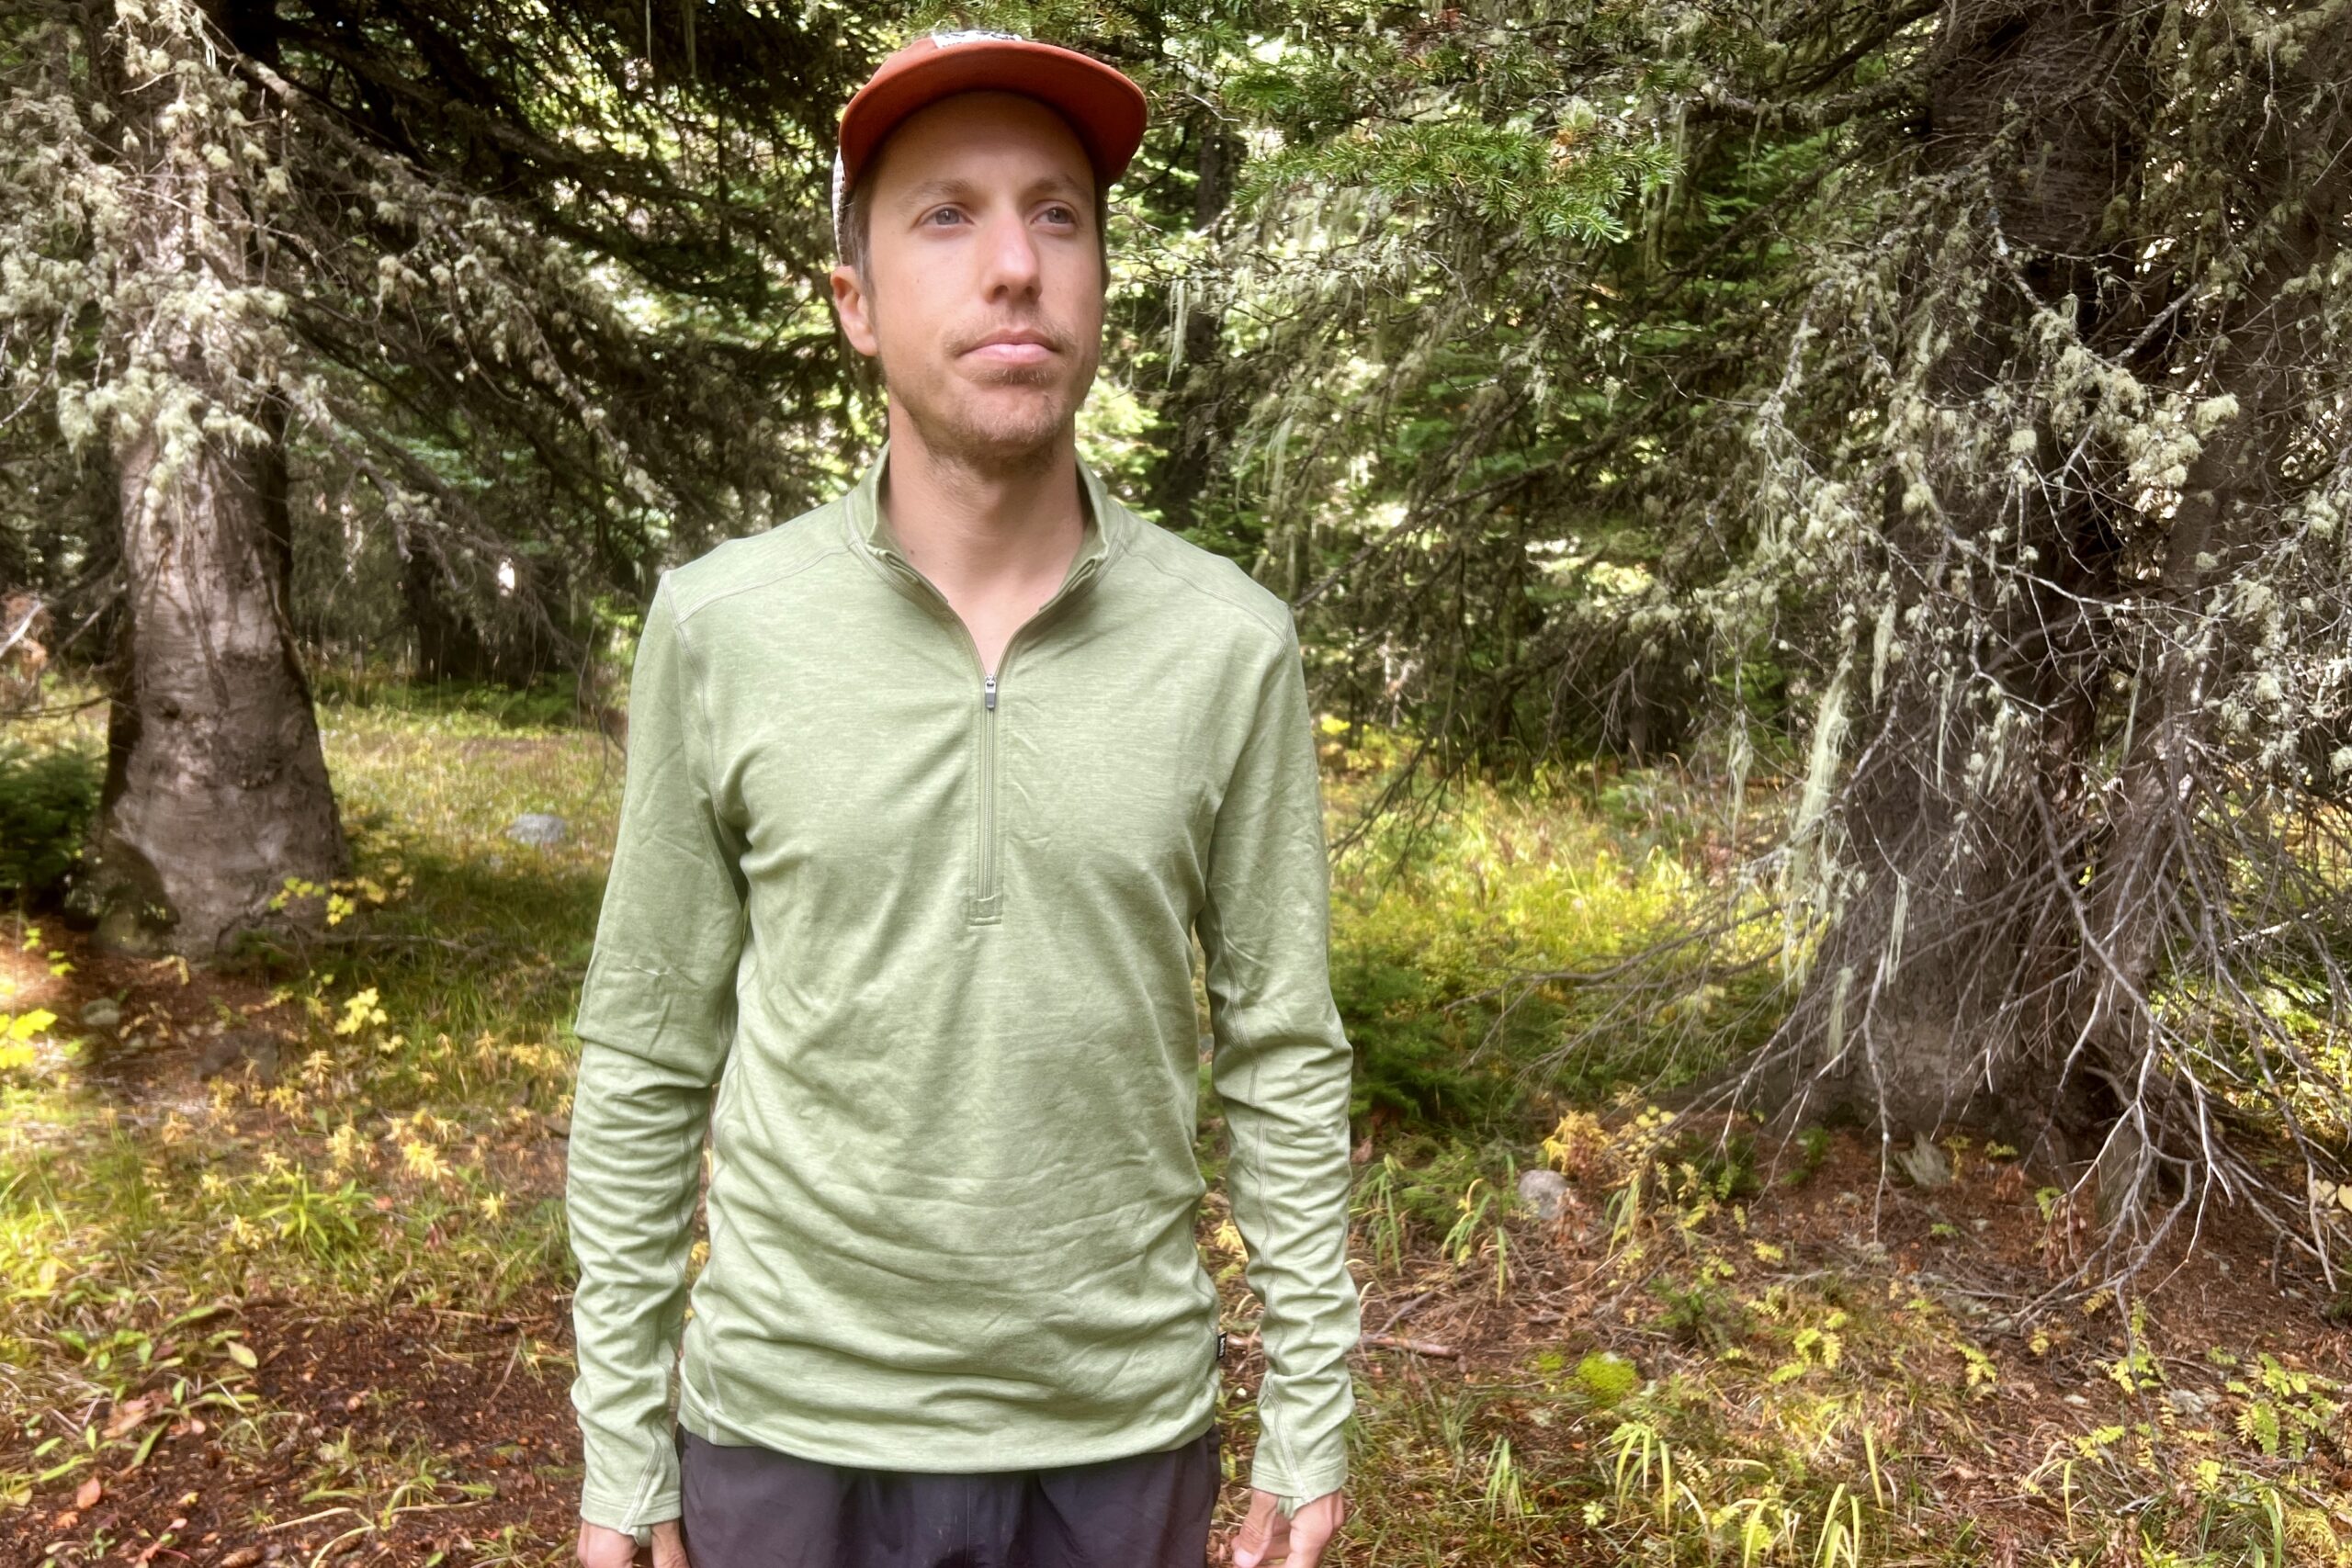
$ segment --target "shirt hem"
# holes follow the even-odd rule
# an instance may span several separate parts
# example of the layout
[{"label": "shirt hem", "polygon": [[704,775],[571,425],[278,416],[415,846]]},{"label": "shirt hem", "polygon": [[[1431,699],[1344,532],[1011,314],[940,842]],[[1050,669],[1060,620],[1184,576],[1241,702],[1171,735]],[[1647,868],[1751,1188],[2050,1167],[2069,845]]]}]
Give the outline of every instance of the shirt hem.
[{"label": "shirt hem", "polygon": [[1132,1426],[1098,1441],[1025,1443],[1002,1430],[952,1448],[926,1449],[912,1443],[886,1450],[842,1442],[841,1429],[807,1427],[771,1416],[749,1424],[718,1416],[707,1410],[690,1381],[682,1379],[676,1421],[684,1430],[708,1443],[724,1446],[753,1446],[839,1468],[938,1474],[1019,1472],[1064,1468],[1124,1459],[1179,1448],[1206,1433],[1216,1417],[1214,1384],[1181,1421]]}]

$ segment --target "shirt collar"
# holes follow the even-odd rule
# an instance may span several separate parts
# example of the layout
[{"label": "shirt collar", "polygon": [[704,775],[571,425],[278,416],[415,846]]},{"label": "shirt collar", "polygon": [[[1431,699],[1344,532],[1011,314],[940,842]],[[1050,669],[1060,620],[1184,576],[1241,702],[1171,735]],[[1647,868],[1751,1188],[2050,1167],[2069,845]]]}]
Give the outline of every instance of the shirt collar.
[{"label": "shirt collar", "polygon": [[[846,496],[848,528],[859,544],[873,555],[911,570],[877,498],[889,455],[888,440]],[[1105,560],[1125,536],[1122,515],[1098,474],[1081,459],[1077,464],[1086,504],[1083,536],[1065,581],[1100,569],[1088,563]]]}]

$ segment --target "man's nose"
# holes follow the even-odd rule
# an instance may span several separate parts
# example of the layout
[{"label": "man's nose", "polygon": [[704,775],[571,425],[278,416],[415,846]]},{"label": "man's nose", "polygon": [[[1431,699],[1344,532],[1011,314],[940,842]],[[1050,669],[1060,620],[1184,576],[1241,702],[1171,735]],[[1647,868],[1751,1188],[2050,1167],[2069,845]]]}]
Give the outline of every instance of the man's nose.
[{"label": "man's nose", "polygon": [[1026,225],[1017,214],[997,220],[987,227],[984,247],[984,292],[991,299],[1003,295],[1034,295],[1037,290],[1041,270],[1038,251]]}]

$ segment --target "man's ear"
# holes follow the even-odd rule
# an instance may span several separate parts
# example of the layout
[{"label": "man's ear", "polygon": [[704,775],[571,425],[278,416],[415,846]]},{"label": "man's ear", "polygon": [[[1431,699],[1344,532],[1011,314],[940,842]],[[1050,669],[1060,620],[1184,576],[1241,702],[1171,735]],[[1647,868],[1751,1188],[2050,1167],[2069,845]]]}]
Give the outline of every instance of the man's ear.
[{"label": "man's ear", "polygon": [[871,358],[878,355],[878,339],[874,330],[870,297],[864,280],[856,269],[845,265],[835,265],[831,274],[833,300],[843,332],[854,348],[862,355]]}]

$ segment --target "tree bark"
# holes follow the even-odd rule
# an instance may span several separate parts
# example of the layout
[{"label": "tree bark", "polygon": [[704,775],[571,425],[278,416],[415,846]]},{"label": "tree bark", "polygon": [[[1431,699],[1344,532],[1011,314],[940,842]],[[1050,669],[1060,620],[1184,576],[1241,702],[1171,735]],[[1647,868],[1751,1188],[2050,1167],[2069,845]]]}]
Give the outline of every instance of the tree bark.
[{"label": "tree bark", "polygon": [[[204,428],[229,377],[219,357],[235,342],[157,288],[166,305],[122,324],[118,352],[156,372],[161,385],[146,416],[114,434],[126,600],[112,680],[107,775],[79,906],[96,917],[102,943],[212,957],[238,932],[282,917],[269,907],[292,877],[320,887],[348,868],[348,856],[286,608],[288,531],[282,418],[265,394],[241,409],[263,433],[248,446]],[[131,134],[122,156],[136,171],[139,203],[125,269],[148,281],[204,273],[232,289],[252,281],[245,226],[233,220],[237,192],[203,155],[201,115],[163,113],[180,90],[169,73],[130,85],[109,50],[114,107]],[[150,36],[176,55],[190,40],[167,23]],[[288,904],[294,919],[314,918],[324,899],[310,896]]]},{"label": "tree bark", "polygon": [[[2336,108],[2316,121],[2278,121],[2247,154],[2253,209],[2271,217],[2271,243],[2234,299],[2223,345],[2209,373],[2211,390],[2234,398],[2237,412],[2207,435],[2191,463],[2164,544],[2162,576],[2154,601],[2163,609],[2138,662],[2139,716],[2085,902],[2085,958],[2074,977],[2064,1018],[2073,1037],[2091,1043],[2118,1076],[2137,1075],[2143,1119],[2169,1120],[2163,1076],[2135,1072],[2155,1043],[2147,998],[2160,981],[2169,939],[2216,927],[2183,886],[2198,850],[2195,822],[2230,768],[2209,686],[2217,661],[2196,633],[2201,604],[2216,584],[2254,570],[2266,542],[2245,525],[2278,504],[2285,439],[2301,375],[2312,364],[2321,292],[2305,286],[2336,254],[2341,216],[2352,199],[2352,174],[2342,151],[2352,144],[2352,110],[2338,93],[2323,94]],[[2281,73],[2298,89],[2341,82],[2352,68],[2352,45],[2338,32]],[[2191,1127],[2161,1128],[2193,1142]]]},{"label": "tree bark", "polygon": [[440,567],[424,540],[411,539],[402,563],[401,584],[403,605],[416,645],[417,678],[427,682],[487,681],[493,677],[495,662],[490,646],[475,618],[454,601],[442,579]]},{"label": "tree bark", "polygon": [[[1167,450],[1151,479],[1151,499],[1170,526],[1180,528],[1194,524],[1201,497],[1208,487],[1218,448],[1227,434],[1216,372],[1222,354],[1222,316],[1217,310],[1196,305],[1185,312],[1175,350],[1182,364],[1177,385],[1164,400],[1162,414],[1172,434]],[[1228,208],[1244,148],[1216,115],[1204,109],[1195,113],[1188,127],[1194,154],[1192,226],[1196,231],[1214,228]]]},{"label": "tree bark", "polygon": [[[1977,728],[1962,693],[1937,689],[1922,660],[1901,666],[1849,751],[1860,756],[1834,817],[1848,880],[1762,1075],[1761,1090],[1791,1120],[1846,1112],[1880,1126],[1894,1143],[1965,1118],[1991,1122],[2064,1158],[2072,1141],[2110,1111],[2098,1083],[2062,1075],[2046,1046],[2056,1008],[2036,1000],[2054,960],[2062,971],[2076,961],[2065,897],[2079,847],[2048,832],[2093,738],[2091,585],[2113,570],[2113,503],[2089,486],[2051,482],[2024,527],[2065,591],[2034,590],[2004,611],[1982,610],[1997,626],[1982,668],[2023,705],[2052,716],[1989,797],[1971,798],[1958,776]],[[1956,180],[1992,162],[1992,210],[1971,222],[1997,222],[2025,288],[2044,303],[2074,299],[2078,333],[2095,334],[2107,307],[2098,264],[2109,205],[2131,190],[2139,162],[2130,103],[2142,80],[2135,26],[2120,0],[2070,0],[2055,6],[1976,0],[1946,10],[1930,100],[1927,164]],[[1955,341],[1929,375],[1939,405],[1962,408],[2009,373],[2030,330],[2034,301],[2005,280],[1993,296],[2000,307],[1952,328]],[[1888,532],[1929,593],[1943,592],[1942,574],[2021,513],[1992,494],[1948,493],[1928,517],[1907,517],[1890,493]],[[2052,469],[2064,449],[2042,429],[2037,461]],[[1863,707],[1861,671],[1848,679],[1849,704]]]}]

